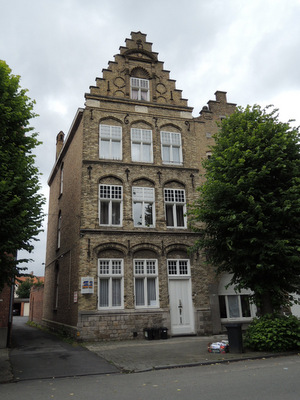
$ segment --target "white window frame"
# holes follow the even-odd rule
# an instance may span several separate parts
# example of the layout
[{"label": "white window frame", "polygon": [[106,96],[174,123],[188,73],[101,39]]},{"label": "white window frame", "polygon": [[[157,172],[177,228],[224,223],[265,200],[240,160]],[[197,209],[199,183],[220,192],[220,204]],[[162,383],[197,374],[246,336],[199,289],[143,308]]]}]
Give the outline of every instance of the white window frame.
[{"label": "white window frame", "polygon": [[[113,125],[99,124],[99,159],[103,159],[122,160],[122,127]],[[105,148],[104,154],[100,152],[102,152],[102,142],[108,142],[108,152]],[[118,143],[119,145],[118,151],[114,155],[114,143]]]},{"label": "white window frame", "polygon": [[[99,258],[98,261],[98,310],[111,309],[124,309],[124,260],[122,259],[114,258],[110,259],[106,258]],[[120,280],[120,304],[113,306],[113,279]],[[103,306],[100,305],[101,299],[101,280],[107,280],[108,284],[107,305]],[[115,267],[120,269],[119,271],[114,269]],[[101,266],[102,261],[103,265]],[[104,267],[104,263],[106,264]]]},{"label": "white window frame", "polygon": [[[135,302],[135,308],[159,308],[158,275],[158,266],[157,259],[133,259],[134,277]],[[148,304],[148,279],[155,279],[155,303]],[[136,304],[137,296],[136,292],[137,288],[136,279],[143,280],[143,295],[144,299],[143,304],[138,305]]]},{"label": "white window frame", "polygon": [[[163,164],[182,165],[183,161],[182,150],[182,144],[181,133],[177,132],[162,131],[160,132],[161,138],[161,155]],[[165,149],[168,149],[169,155],[168,159],[166,159],[165,154]],[[176,153],[178,153],[178,157],[175,157]],[[180,159],[175,159],[178,158]]]},{"label": "white window frame", "polygon": [[137,77],[131,77],[130,79],[131,93],[131,99],[136,100],[149,101],[150,97],[150,89],[149,80],[147,79],[135,78]]},{"label": "white window frame", "polygon": [[167,259],[167,269],[169,278],[177,278],[175,277],[181,278],[186,277],[184,278],[189,278],[191,277],[190,264],[190,260],[188,259]]},{"label": "white window frame", "polygon": [[[136,186],[132,187],[132,204],[133,216],[134,226],[136,227],[151,228],[155,227],[155,193],[154,188],[144,187],[134,187]],[[136,223],[135,216],[135,203],[140,203],[142,208],[141,212],[142,212],[141,218],[142,220],[141,224]],[[152,224],[148,225],[147,223],[146,225],[146,208],[147,204],[152,204]]]},{"label": "white window frame", "polygon": [[[99,225],[104,226],[122,226],[123,214],[123,188],[121,185],[99,184]],[[107,203],[107,223],[100,222],[102,217],[101,213],[102,203]],[[115,204],[119,205],[119,213],[120,219],[119,224],[112,223],[114,218],[113,211]],[[100,189],[106,187],[105,191]],[[106,189],[106,194],[105,192]]]},{"label": "white window frame", "polygon": [[[153,163],[153,150],[152,131],[147,129],[135,128],[131,128],[131,157],[133,162],[138,162]],[[138,145],[138,157],[134,157],[133,145]],[[149,159],[145,160],[144,154],[144,150],[147,149],[147,151],[150,146],[149,151],[150,151],[149,155]]]},{"label": "white window frame", "polygon": [[[245,318],[242,314],[242,305],[241,296],[245,296],[250,297],[250,294],[242,293],[231,293],[227,294],[219,294],[219,303],[222,296],[225,300],[226,316],[226,318],[222,317],[221,314],[221,310],[220,313],[220,317],[222,322],[231,321],[251,321],[254,317],[256,313],[255,307],[249,300],[249,304],[250,316],[245,316]],[[239,316],[230,316],[230,310],[229,297],[234,297],[237,302]]]},{"label": "white window frame", "polygon": [[[186,203],[185,190],[183,189],[178,189],[166,188],[165,187],[164,192],[165,213],[166,223],[168,228],[172,228],[185,229],[187,225],[186,216]],[[177,225],[181,222],[178,220],[177,211],[177,206],[183,209],[182,210],[183,225]],[[171,205],[172,211],[173,225],[168,225],[168,216],[167,205],[169,210]],[[183,201],[180,200],[183,198]],[[169,198],[171,197],[172,199]]]}]

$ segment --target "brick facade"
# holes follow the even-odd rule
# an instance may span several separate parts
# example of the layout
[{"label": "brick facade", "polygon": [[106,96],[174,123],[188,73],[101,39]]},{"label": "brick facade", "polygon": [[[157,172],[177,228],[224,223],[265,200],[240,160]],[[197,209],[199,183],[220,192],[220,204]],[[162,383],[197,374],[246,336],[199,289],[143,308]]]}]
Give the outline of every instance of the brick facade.
[{"label": "brick facade", "polygon": [[29,305],[30,303],[29,316],[29,320],[37,323],[40,324],[42,323],[43,311],[43,304],[44,290],[44,286],[39,286],[37,287],[33,286],[30,293],[30,298]]},{"label": "brick facade", "polygon": [[[219,120],[234,111],[235,105],[227,102],[225,92],[216,92],[216,99],[201,110],[199,117],[193,118],[192,111],[163,66],[152,49],[152,45],[141,32],[133,32],[120,52],[104,71],[102,78],[96,78],[96,83],[85,96],[85,107],[78,110],[67,137],[61,131],[57,138],[57,158],[49,179],[50,191],[43,322],[52,327],[64,328],[84,340],[129,339],[142,336],[145,327],[167,327],[170,334],[207,334],[220,330],[220,322],[214,315],[216,307],[214,299],[217,287],[213,270],[206,265],[203,254],[189,254],[188,250],[196,237],[189,229],[182,210],[197,197],[196,189],[203,178],[202,160],[208,155]],[[91,277],[94,281],[94,293],[85,293],[81,289],[82,277]],[[152,196],[155,200],[137,200],[135,191]],[[153,270],[146,273],[141,265],[152,265]],[[148,218],[152,216],[149,225],[142,221],[142,215]],[[119,272],[111,272],[117,264]],[[103,129],[103,136],[99,137],[99,129]],[[148,209],[139,211],[146,203]],[[111,297],[113,292],[119,300]]]}]

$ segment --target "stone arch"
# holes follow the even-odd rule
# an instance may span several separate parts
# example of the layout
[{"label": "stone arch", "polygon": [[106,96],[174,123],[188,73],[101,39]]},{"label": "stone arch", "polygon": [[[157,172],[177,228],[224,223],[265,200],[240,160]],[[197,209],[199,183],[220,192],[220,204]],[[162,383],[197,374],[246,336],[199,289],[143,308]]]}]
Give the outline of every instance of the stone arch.
[{"label": "stone arch", "polygon": [[172,179],[174,180],[168,180],[164,182],[163,187],[166,188],[175,188],[184,189],[185,187],[185,183],[182,182],[178,180]]},{"label": "stone arch", "polygon": [[169,131],[179,133],[181,133],[181,128],[177,125],[172,123],[169,123],[161,125],[159,129],[165,131]]},{"label": "stone arch", "polygon": [[118,258],[123,258],[127,252],[127,248],[124,244],[107,242],[98,245],[94,247],[93,252],[97,258],[113,258],[111,257]]},{"label": "stone arch", "polygon": [[189,246],[181,243],[174,243],[176,244],[171,244],[165,247],[165,251],[167,258],[177,258],[186,259],[190,258],[188,252]]},{"label": "stone arch", "polygon": [[141,177],[134,179],[132,182],[132,186],[146,186],[153,187],[155,186],[155,182],[152,180],[146,177]]},{"label": "stone arch", "polygon": [[136,67],[132,69],[129,76],[143,79],[150,79],[150,75],[148,71],[145,68],[141,67]]},{"label": "stone arch", "polygon": [[103,183],[112,184],[119,184],[123,185],[123,179],[115,175],[107,175],[100,178],[99,177],[98,183],[105,184]]},{"label": "stone arch", "polygon": [[[155,258],[161,255],[161,246],[155,245],[157,244],[143,243],[139,243],[131,247],[131,254],[132,252],[134,258],[140,257],[140,258]],[[150,257],[148,255],[148,254],[153,255]]]},{"label": "stone arch", "polygon": [[100,124],[115,125],[116,123],[121,126],[123,125],[123,122],[119,119],[113,116],[108,116],[100,118],[99,123]]},{"label": "stone arch", "polygon": [[130,128],[134,128],[149,129],[153,130],[153,125],[150,123],[144,120],[140,119],[141,120],[136,120],[130,123]]}]

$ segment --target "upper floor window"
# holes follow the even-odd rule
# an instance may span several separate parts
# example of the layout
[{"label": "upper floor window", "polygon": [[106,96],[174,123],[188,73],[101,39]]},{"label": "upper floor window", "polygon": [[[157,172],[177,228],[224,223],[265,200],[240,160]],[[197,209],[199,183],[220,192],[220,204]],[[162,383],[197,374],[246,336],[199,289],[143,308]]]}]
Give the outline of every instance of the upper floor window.
[{"label": "upper floor window", "polygon": [[182,152],[181,135],[180,133],[172,132],[161,131],[161,137],[162,155],[162,159],[163,163],[172,164],[182,164]]},{"label": "upper floor window", "polygon": [[100,225],[104,225],[119,226],[121,225],[122,217],[122,186],[110,185],[100,184],[99,189],[99,221]]},{"label": "upper floor window", "polygon": [[135,259],[134,262],[135,288],[135,303],[136,307],[158,307],[158,293],[157,270],[157,260],[149,259],[150,260],[144,259]]},{"label": "upper floor window", "polygon": [[132,191],[133,201],[133,212],[134,226],[139,227],[154,227],[154,188],[142,187],[133,187]]},{"label": "upper floor window", "polygon": [[149,162],[147,163],[153,162],[152,134],[151,130],[132,128],[131,131],[131,143],[132,161],[143,162]]},{"label": "upper floor window", "polygon": [[98,259],[98,274],[99,278],[98,287],[98,294],[99,308],[123,308],[123,259]]},{"label": "upper floor window", "polygon": [[140,100],[149,101],[149,80],[133,77],[131,77],[131,98],[135,100]]},{"label": "upper floor window", "polygon": [[186,219],[185,214],[186,210],[185,201],[185,189],[164,189],[165,210],[167,227],[184,228],[186,227]]},{"label": "upper floor window", "polygon": [[116,126],[100,124],[100,158],[105,159],[109,159],[122,160],[122,129],[120,126]]}]

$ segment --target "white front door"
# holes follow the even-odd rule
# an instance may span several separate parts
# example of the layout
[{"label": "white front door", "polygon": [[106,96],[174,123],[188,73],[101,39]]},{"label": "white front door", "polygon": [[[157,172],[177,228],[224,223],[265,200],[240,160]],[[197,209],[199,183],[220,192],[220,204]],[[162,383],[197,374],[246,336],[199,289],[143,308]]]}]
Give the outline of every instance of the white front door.
[{"label": "white front door", "polygon": [[192,302],[191,289],[191,279],[180,279],[169,279],[169,293],[170,305],[171,327],[171,331],[172,335],[194,334],[194,319]]}]

